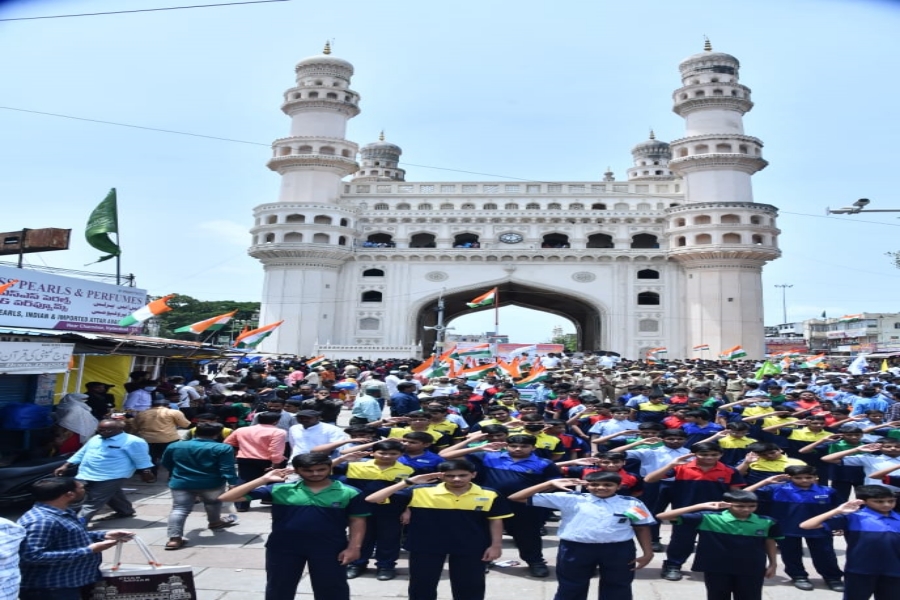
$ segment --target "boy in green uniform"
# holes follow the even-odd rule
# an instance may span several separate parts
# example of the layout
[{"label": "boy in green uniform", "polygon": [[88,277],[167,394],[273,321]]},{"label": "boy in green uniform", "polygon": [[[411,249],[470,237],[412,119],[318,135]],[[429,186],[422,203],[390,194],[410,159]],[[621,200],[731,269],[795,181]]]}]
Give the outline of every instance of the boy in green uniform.
[{"label": "boy in green uniform", "polygon": [[692,570],[703,572],[708,600],[761,600],[764,579],[773,577],[776,571],[777,549],[776,542],[781,536],[777,523],[772,519],[754,514],[758,504],[757,496],[751,492],[739,491],[729,491],[724,494],[721,502],[707,502],[668,511],[655,515],[659,520],[678,519],[680,523],[693,524],[700,534]]}]

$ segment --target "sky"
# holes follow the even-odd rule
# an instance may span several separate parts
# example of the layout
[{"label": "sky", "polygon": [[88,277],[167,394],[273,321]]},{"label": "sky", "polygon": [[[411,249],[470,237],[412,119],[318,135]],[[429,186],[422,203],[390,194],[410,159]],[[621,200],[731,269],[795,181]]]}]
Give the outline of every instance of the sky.
[{"label": "sky", "polygon": [[[313,3],[297,0],[225,7],[35,20],[4,19],[203,4],[173,0],[0,0],[0,232],[51,226],[74,230],[69,251],[27,255],[26,264],[111,272],[113,261],[85,267],[101,255],[83,240],[87,217],[112,186],[118,189],[123,269],[152,294],[182,293],[204,300],[259,301],[262,287],[262,267],[246,254],[253,206],[276,200],[280,177],[265,167],[272,140],[288,135],[289,119],[279,111],[283,91],[293,85],[293,66],[332,39],[334,54],[356,66],[351,87],[362,95],[361,114],[349,123],[348,138],[362,145],[375,140],[383,128],[389,141],[402,146],[408,181],[597,181],[609,165],[621,181],[632,164],[630,150],[652,127],[659,139],[669,141],[683,136],[684,121],[671,111],[672,92],[680,86],[678,62],[702,49],[705,34],[715,48],[741,60],[741,82],[752,89],[755,108],[744,118],[746,134],[761,138],[769,166],[753,177],[755,201],[779,206],[782,256],[764,269],[766,324],[781,324],[784,298],[789,322],[827,315],[896,311],[900,274],[885,253],[900,250],[900,212],[826,217],[826,207],[845,206],[864,196],[873,208],[900,208],[896,179],[900,119],[897,115],[900,2],[867,0],[693,0],[644,2],[563,0],[431,3],[418,1]],[[556,323],[572,332],[572,324],[552,315],[527,316],[509,307],[500,322],[516,324],[513,341],[545,341]],[[486,312],[454,321],[457,334],[491,330],[493,316]],[[195,137],[24,112],[35,111],[222,138]]]}]

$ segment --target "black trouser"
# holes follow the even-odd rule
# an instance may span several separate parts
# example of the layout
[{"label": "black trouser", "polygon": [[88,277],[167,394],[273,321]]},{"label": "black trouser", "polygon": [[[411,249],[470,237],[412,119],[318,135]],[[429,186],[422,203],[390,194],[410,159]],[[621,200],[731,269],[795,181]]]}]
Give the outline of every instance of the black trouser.
[{"label": "black trouser", "polygon": [[747,573],[738,574],[713,572],[704,572],[704,579],[707,592],[707,600],[761,600],[764,580],[764,573],[751,574]]},{"label": "black trouser", "polygon": [[337,556],[344,548],[316,546],[315,540],[311,540],[309,546],[304,548],[302,544],[292,547],[281,546],[266,549],[266,585],[265,600],[294,600],[305,567],[309,567],[313,597],[317,600],[350,600],[350,592],[346,574],[346,568],[338,562]]},{"label": "black trouser", "polygon": [[172,442],[165,442],[163,443],[148,443],[149,449],[149,455],[154,465],[150,468],[155,478],[157,474],[159,465],[161,461],[161,458],[166,449]]},{"label": "black trouser", "polygon": [[530,565],[546,563],[542,551],[542,539],[540,530],[544,525],[547,511],[540,507],[531,506],[516,502],[512,508],[513,516],[503,520],[505,530],[513,539],[521,559]]},{"label": "black trouser", "polygon": [[449,559],[449,575],[453,600],[483,600],[485,596],[485,564],[482,560],[482,554],[451,554],[411,551],[409,555],[409,575],[408,596],[409,600],[437,600],[437,589],[441,576],[445,560]]},{"label": "black trouser", "polygon": [[664,568],[669,567],[680,568],[687,560],[694,551],[695,542],[698,534],[697,528],[692,524],[673,524],[672,527],[671,539],[666,549],[666,558],[663,564]]},{"label": "black trouser", "polygon": [[804,566],[802,546],[805,539],[815,571],[827,581],[841,580],[843,574],[838,564],[834,549],[833,538],[829,535],[825,537],[803,537],[787,536],[777,542],[780,551],[786,574],[793,579],[802,578],[808,578],[808,573]]},{"label": "black trouser", "polygon": [[[266,471],[272,465],[271,461],[262,459],[236,458],[238,475],[243,484],[254,480],[264,475]],[[237,509],[247,509],[250,505],[250,501],[239,501],[234,503]]]},{"label": "black trouser", "polygon": [[636,555],[635,543],[631,540],[624,542],[590,544],[560,540],[557,558],[556,570],[558,587],[554,600],[586,600],[588,593],[591,579],[599,567],[600,576],[599,591],[599,598],[603,600],[631,600],[634,574],[629,563],[635,559]]},{"label": "black trouser", "polygon": [[366,518],[366,530],[360,553],[360,558],[353,562],[354,565],[365,566],[375,550],[375,565],[377,569],[391,569],[395,568],[401,548],[402,525],[400,521],[401,512],[397,503],[382,505],[370,505],[371,515]]},{"label": "black trouser", "polygon": [[846,572],[844,576],[845,590],[843,600],[869,600],[874,597],[874,600],[895,600],[900,589],[900,577],[894,577],[883,575],[859,574]]},{"label": "black trouser", "polygon": [[[640,499],[650,510],[652,514],[657,514],[665,511],[671,502],[672,498],[671,487],[671,482],[665,481],[659,481],[661,482],[645,483]],[[660,542],[660,522],[656,521],[650,528],[651,532],[651,540],[654,542]]]}]

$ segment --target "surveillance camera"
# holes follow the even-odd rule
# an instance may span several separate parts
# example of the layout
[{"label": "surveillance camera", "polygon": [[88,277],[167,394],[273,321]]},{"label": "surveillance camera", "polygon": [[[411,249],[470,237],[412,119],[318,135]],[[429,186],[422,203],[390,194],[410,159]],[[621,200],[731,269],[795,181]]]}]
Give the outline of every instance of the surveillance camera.
[{"label": "surveillance camera", "polygon": [[861,198],[854,202],[853,205],[861,208],[866,206],[870,204],[870,200],[865,198]]}]

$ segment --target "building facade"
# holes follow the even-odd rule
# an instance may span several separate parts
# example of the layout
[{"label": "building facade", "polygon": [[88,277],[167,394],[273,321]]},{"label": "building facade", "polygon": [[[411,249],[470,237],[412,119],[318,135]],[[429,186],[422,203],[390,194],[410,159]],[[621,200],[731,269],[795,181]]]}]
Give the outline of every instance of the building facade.
[{"label": "building facade", "polygon": [[681,87],[673,93],[674,111],[685,120],[685,136],[668,144],[651,136],[631,150],[634,163],[622,181],[609,171],[596,181],[530,182],[408,182],[400,165],[401,147],[381,139],[360,148],[346,137],[347,121],[359,114],[359,95],[350,88],[353,65],[325,51],[296,64],[296,85],[285,92],[281,110],[291,118],[290,136],[276,140],[268,167],[282,176],[279,198],[255,208],[249,253],[263,264],[265,275],[260,323],[284,322],[260,349],[280,353],[381,356],[406,356],[431,352],[438,299],[444,297],[446,322],[470,310],[464,303],[497,286],[500,305],[513,304],[562,315],[575,322],[580,349],[611,350],[630,357],[642,356],[650,348],[667,347],[669,358],[692,357],[692,347],[707,343],[713,353],[741,344],[751,358],[765,355],[761,276],[763,264],[779,256],[776,207],[753,201],[751,176],[767,165],[761,154],[762,142],[743,131],[743,115],[751,109],[750,89],[739,83],[739,60],[713,49],[707,44],[703,51],[680,62]]}]

